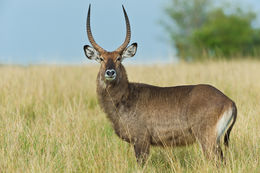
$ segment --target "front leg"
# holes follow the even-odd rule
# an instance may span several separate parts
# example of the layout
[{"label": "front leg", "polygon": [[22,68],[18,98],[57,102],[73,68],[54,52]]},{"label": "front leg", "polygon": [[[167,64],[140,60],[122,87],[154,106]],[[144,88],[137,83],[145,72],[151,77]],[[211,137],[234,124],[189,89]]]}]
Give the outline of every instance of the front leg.
[{"label": "front leg", "polygon": [[150,148],[150,142],[148,141],[137,141],[134,145],[135,154],[138,164],[142,165],[142,167],[145,163],[148,157]]}]

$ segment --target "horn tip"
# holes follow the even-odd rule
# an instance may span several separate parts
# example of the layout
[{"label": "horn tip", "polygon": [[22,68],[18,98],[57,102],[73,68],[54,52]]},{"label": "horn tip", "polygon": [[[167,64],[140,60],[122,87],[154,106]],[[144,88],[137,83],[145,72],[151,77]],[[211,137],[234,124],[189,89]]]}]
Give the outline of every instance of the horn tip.
[{"label": "horn tip", "polygon": [[123,11],[125,11],[124,5],[122,4]]}]

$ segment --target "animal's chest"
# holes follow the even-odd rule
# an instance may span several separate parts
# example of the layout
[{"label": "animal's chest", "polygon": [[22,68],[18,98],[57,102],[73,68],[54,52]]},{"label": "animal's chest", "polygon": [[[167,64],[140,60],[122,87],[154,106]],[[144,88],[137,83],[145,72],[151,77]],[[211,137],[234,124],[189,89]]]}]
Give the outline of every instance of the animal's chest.
[{"label": "animal's chest", "polygon": [[136,133],[135,125],[137,121],[136,116],[137,113],[136,113],[135,109],[132,108],[132,104],[130,104],[127,102],[114,102],[116,101],[111,102],[107,101],[105,105],[103,101],[101,105],[101,106],[109,119],[111,121],[116,134],[121,138],[126,141],[129,142],[134,142],[135,140],[135,131]]},{"label": "animal's chest", "polygon": [[136,125],[137,121],[138,121],[134,112],[132,111],[125,111],[124,108],[120,108],[122,109],[118,109],[118,114],[119,114],[117,122],[114,125],[114,129],[117,135],[124,140],[131,143],[135,141],[136,139]]}]

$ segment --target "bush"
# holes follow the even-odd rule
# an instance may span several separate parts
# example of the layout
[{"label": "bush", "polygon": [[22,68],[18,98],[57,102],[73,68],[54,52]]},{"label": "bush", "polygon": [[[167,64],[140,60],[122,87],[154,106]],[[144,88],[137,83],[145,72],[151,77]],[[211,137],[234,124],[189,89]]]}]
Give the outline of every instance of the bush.
[{"label": "bush", "polygon": [[234,57],[237,55],[247,56],[250,55],[250,56],[254,55],[254,46],[258,45],[259,39],[259,35],[257,35],[255,30],[252,28],[251,23],[254,16],[251,14],[245,14],[241,15],[237,14],[226,15],[222,10],[219,9],[210,13],[207,21],[202,27],[195,31],[193,33],[191,40],[196,49],[200,50],[199,55],[202,55],[202,50],[212,57],[219,56],[230,57]]},{"label": "bush", "polygon": [[260,56],[260,30],[252,27],[251,23],[256,17],[254,13],[250,12],[246,13],[239,9],[228,14],[225,12],[224,8],[217,8],[213,6],[212,0],[172,0],[172,5],[166,7],[165,12],[170,18],[170,22],[164,22],[163,25],[166,29],[174,46],[177,50],[179,58],[186,60],[195,60],[207,57],[215,58],[220,57],[228,58],[232,57],[236,57],[236,55],[243,56]]}]

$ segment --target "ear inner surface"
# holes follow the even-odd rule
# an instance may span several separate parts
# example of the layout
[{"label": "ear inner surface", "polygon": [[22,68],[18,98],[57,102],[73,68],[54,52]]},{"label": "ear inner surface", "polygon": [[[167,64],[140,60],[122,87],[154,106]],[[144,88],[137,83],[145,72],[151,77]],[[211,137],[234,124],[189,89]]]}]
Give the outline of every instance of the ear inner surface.
[{"label": "ear inner surface", "polygon": [[84,50],[85,54],[87,57],[88,58],[92,60],[96,60],[96,61],[100,62],[100,60],[99,56],[100,56],[98,52],[93,48],[90,46],[86,45],[85,47],[84,45]]},{"label": "ear inner surface", "polygon": [[134,43],[132,44],[124,50],[122,56],[123,58],[132,57],[136,54],[137,46],[137,45],[138,44]]}]

